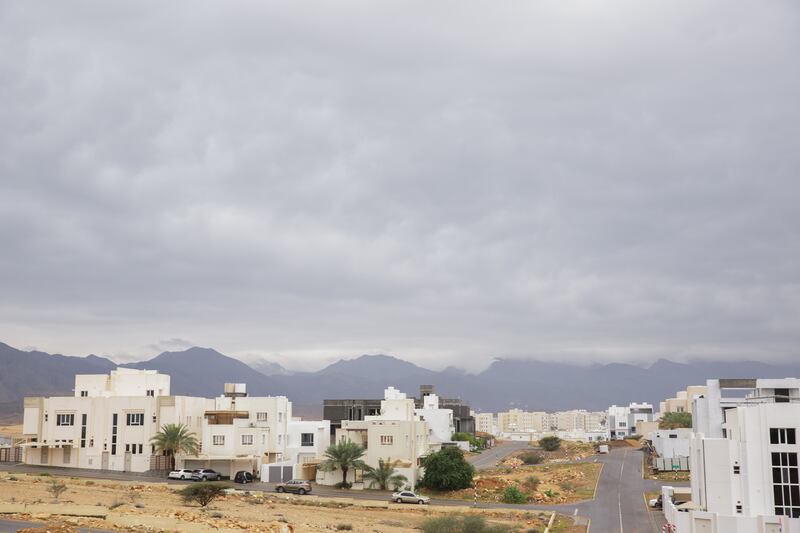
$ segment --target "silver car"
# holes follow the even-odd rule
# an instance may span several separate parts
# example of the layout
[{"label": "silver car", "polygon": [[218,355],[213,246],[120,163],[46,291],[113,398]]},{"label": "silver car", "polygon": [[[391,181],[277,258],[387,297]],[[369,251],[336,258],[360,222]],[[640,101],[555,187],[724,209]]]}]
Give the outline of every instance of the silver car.
[{"label": "silver car", "polygon": [[431,498],[408,491],[403,491],[401,492],[396,492],[392,494],[392,501],[399,503],[429,504]]}]

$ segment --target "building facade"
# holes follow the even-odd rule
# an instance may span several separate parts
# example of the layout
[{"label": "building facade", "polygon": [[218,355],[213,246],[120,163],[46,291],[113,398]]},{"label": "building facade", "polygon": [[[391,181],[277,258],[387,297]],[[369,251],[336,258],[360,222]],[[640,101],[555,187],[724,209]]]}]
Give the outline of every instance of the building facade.
[{"label": "building facade", "polygon": [[[690,440],[692,509],[684,512],[670,502],[665,506],[665,516],[681,531],[709,531],[713,533],[800,533],[800,475],[798,471],[800,420],[800,379],[728,380],[709,380],[707,394],[694,400],[695,428]],[[664,495],[669,497],[671,488],[665,487]]]}]

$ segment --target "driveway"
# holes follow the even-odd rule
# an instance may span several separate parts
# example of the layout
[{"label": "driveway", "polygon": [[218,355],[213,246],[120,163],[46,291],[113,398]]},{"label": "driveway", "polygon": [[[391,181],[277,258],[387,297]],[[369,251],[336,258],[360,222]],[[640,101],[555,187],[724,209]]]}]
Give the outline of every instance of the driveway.
[{"label": "driveway", "polygon": [[528,441],[504,441],[492,448],[484,451],[478,455],[470,457],[467,460],[478,470],[483,470],[495,467],[499,461],[519,450],[530,447]]}]

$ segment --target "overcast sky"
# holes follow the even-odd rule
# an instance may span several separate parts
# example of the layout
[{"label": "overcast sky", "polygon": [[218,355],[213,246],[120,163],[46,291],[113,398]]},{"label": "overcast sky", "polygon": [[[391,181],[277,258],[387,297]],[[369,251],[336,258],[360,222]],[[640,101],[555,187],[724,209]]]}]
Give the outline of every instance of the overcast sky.
[{"label": "overcast sky", "polygon": [[800,331],[800,5],[796,1],[434,2],[33,2],[0,1],[0,340],[16,346],[77,355],[95,353],[126,361],[196,344],[249,360],[263,356],[292,368],[316,368],[341,356],[387,352],[435,369],[453,364],[476,370],[498,357],[644,362],[664,358],[781,359],[799,355]]}]

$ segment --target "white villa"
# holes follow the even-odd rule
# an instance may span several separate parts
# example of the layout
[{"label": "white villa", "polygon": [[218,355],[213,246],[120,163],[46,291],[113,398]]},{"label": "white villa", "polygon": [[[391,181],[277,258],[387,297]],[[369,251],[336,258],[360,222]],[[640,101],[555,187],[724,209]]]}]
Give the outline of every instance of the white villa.
[{"label": "white villa", "polygon": [[[258,473],[264,465],[279,463],[290,466],[318,459],[328,443],[329,427],[325,422],[292,419],[291,402],[284,396],[247,397],[245,384],[226,384],[224,394],[214,399],[170,395],[170,377],[155,371],[119,368],[106,375],[76,375],[74,396],[25,398],[23,432],[25,439],[24,462],[28,464],[136,472],[163,469],[166,463],[152,448],[151,439],[165,424],[183,424],[197,436],[201,448],[196,456],[176,456],[176,466],[186,468],[211,468],[228,477],[240,469]],[[281,477],[298,473],[294,468]]]},{"label": "white villa", "polygon": [[[428,422],[416,413],[414,399],[392,387],[385,389],[379,415],[367,416],[363,420],[355,421],[343,420],[342,427],[336,430],[336,442],[349,440],[367,448],[363,460],[367,465],[377,467],[379,459],[398,461],[397,472],[407,477],[410,486],[414,487],[419,477],[419,459],[434,449],[430,442],[431,428]],[[342,481],[341,471],[327,472],[318,471],[316,481],[321,484],[332,485]],[[348,474],[348,482],[354,483],[354,488],[362,487],[361,472],[352,470]]]}]

